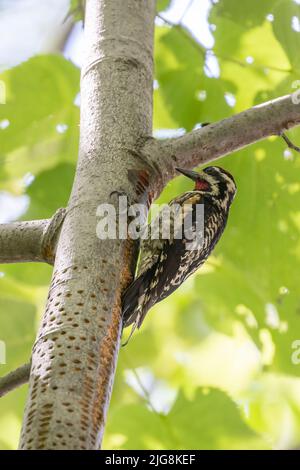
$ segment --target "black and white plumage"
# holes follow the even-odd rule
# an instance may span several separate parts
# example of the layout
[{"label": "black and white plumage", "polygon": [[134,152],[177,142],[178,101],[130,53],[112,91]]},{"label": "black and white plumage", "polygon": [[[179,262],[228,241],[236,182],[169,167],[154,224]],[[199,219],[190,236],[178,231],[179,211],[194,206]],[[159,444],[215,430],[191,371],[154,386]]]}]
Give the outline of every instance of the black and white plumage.
[{"label": "black and white plumage", "polygon": [[[123,296],[123,323],[124,327],[134,324],[134,328],[140,327],[148,311],[153,305],[167,297],[174,291],[193,273],[205,262],[220,238],[225,228],[230,207],[236,192],[236,186],[233,177],[222,168],[211,166],[198,173],[178,168],[177,170],[195,182],[195,187],[193,191],[189,191],[174,199],[169,203],[170,209],[176,204],[189,210],[175,213],[174,217],[180,217],[179,224],[183,224],[186,214],[190,210],[193,214],[193,224],[195,219],[194,213],[198,204],[204,204],[204,213],[203,238],[202,243],[192,250],[187,249],[187,243],[191,243],[184,236],[178,240],[174,234],[168,239],[155,239],[147,238],[141,241],[139,270],[135,279],[125,292]],[[173,219],[171,223],[171,229],[177,221]],[[191,226],[193,230],[197,230],[196,224]]]}]

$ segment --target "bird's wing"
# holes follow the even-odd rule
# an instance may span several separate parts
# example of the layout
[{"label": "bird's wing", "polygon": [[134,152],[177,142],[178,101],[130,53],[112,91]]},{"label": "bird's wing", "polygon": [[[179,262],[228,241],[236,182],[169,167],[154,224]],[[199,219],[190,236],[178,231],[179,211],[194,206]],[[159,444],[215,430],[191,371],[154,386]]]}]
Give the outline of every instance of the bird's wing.
[{"label": "bird's wing", "polygon": [[[168,295],[177,288],[181,272],[180,261],[186,250],[185,245],[182,239],[173,239],[176,232],[175,221],[179,223],[180,228],[182,225],[182,220],[183,212],[180,210],[185,201],[191,197],[191,193],[186,193],[179,198],[177,198],[170,202],[170,213],[165,215],[169,217],[170,223],[169,238],[165,239],[160,238],[156,239],[151,238],[151,230],[149,228],[148,237],[142,240],[141,247],[139,268],[136,278],[133,282],[123,294],[123,316],[124,326],[128,326],[133,323],[139,328],[149,308],[157,302]],[[156,224],[164,214],[161,211],[155,219]],[[170,281],[174,278],[174,283]],[[176,203],[178,207],[174,207]],[[177,275],[179,271],[179,279]]]},{"label": "bird's wing", "polygon": [[140,257],[136,277],[140,276],[151,268],[155,264],[156,264],[159,258],[160,253],[168,240],[154,239],[153,241],[150,237],[145,239],[141,240],[140,249]]},{"label": "bird's wing", "polygon": [[150,285],[156,269],[157,264],[153,264],[149,269],[145,271],[130,284],[123,294],[122,299],[122,303],[123,325],[126,327],[134,323],[138,327],[139,327],[144,317],[144,304],[148,302],[147,294],[148,290],[148,286]]},{"label": "bird's wing", "polygon": [[[152,306],[172,293],[183,281],[189,274],[189,264],[181,262],[186,253],[186,249],[185,242],[180,239],[174,239],[172,240],[164,240],[165,243],[163,247],[155,253],[155,261],[152,260],[152,264],[136,278],[123,295],[123,323],[125,327],[134,323],[133,330],[140,327],[148,311]],[[193,257],[199,258],[199,253],[191,252]]]},{"label": "bird's wing", "polygon": [[[192,192],[188,192],[179,197],[178,197],[169,202],[169,204],[162,209],[153,221],[149,223],[145,232],[145,237],[141,239],[140,248],[140,255],[136,277],[138,277],[153,266],[158,261],[161,251],[165,249],[166,245],[172,243],[174,236],[174,229],[175,219],[179,219],[178,223],[180,224],[180,209],[185,200],[189,198]],[[164,227],[165,229],[166,238],[161,238],[161,233],[156,230],[161,227],[162,222],[166,224]],[[167,226],[167,221],[169,221],[169,226]]]}]

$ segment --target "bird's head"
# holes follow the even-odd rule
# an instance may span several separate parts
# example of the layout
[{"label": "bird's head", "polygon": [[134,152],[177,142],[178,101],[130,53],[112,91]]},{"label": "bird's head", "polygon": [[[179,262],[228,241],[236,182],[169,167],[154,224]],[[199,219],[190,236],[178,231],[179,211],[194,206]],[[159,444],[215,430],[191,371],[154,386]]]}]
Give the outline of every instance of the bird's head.
[{"label": "bird's head", "polygon": [[223,169],[219,167],[215,166],[210,166],[199,172],[197,172],[180,168],[175,169],[195,182],[194,191],[198,191],[209,195],[221,200],[225,200],[231,203],[235,195],[236,191],[236,185],[233,177],[230,173]]}]

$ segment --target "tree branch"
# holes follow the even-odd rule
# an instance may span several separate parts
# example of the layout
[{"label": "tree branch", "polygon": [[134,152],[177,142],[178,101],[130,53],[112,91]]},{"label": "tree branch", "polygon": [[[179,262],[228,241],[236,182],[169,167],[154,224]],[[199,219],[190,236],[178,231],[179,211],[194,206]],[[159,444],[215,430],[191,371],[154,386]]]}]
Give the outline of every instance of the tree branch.
[{"label": "tree branch", "polygon": [[51,219],[15,222],[6,224],[0,224],[0,263],[35,262],[46,262],[53,265],[55,254],[55,247],[57,235],[65,214],[65,209],[59,209]]},{"label": "tree branch", "polygon": [[15,370],[9,373],[5,376],[0,378],[0,398],[6,394],[16,388],[28,382],[30,373],[30,369],[31,367],[30,363],[26,363]]},{"label": "tree branch", "polygon": [[273,135],[282,136],[284,130],[291,128],[300,124],[300,104],[293,104],[291,94],[271,101],[261,104],[228,118],[187,133],[181,137],[162,140],[150,139],[144,145],[143,152],[152,162],[156,162],[161,169],[162,177],[162,186],[175,175],[175,167],[179,166],[187,168],[196,166],[219,158],[260,140]]},{"label": "tree branch", "polygon": [[299,153],[300,153],[300,147],[295,145],[286,135],[286,134],[282,132],[281,134],[280,134],[282,138],[283,138],[287,145],[287,146],[293,150],[294,150]]}]

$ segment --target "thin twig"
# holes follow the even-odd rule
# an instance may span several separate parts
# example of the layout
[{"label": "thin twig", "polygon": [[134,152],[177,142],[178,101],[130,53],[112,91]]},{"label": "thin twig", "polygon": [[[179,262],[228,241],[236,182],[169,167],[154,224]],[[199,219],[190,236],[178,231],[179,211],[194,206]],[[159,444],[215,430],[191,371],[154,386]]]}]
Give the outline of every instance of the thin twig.
[{"label": "thin twig", "polygon": [[137,368],[133,368],[131,369],[143,393],[144,397],[143,397],[146,402],[150,408],[155,414],[159,415],[162,414],[158,412],[152,402],[151,399],[150,391],[145,387],[136,369]]},{"label": "thin twig", "polygon": [[297,146],[291,142],[291,141],[286,135],[284,132],[281,132],[280,135],[284,140],[287,143],[288,147],[300,153],[300,147]]},{"label": "thin twig", "polygon": [[189,1],[184,10],[179,20],[179,23],[181,23],[185,16],[188,11],[192,5],[194,1],[195,0],[189,0]]},{"label": "thin twig", "polygon": [[166,24],[177,29],[190,41],[194,48],[196,48],[205,58],[206,49],[193,35],[187,28],[180,23],[174,23],[171,21],[163,17],[161,14],[157,13],[158,14],[156,16],[160,19]]},{"label": "thin twig", "polygon": [[9,373],[5,376],[0,378],[0,398],[6,394],[16,388],[28,382],[29,378],[31,365],[30,363],[26,363],[15,370]]}]

